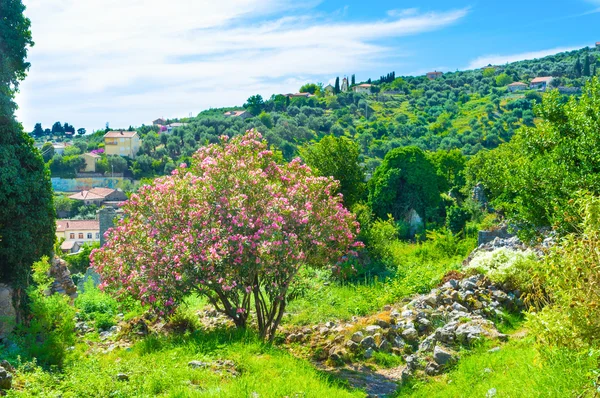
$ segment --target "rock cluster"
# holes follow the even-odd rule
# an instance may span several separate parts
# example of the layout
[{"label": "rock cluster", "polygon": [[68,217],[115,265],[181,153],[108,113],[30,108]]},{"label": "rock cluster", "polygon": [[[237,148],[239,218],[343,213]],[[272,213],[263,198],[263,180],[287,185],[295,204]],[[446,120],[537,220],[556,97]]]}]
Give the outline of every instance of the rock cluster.
[{"label": "rock cluster", "polygon": [[4,338],[12,332],[16,323],[16,313],[15,309],[13,305],[13,289],[9,286],[5,284],[0,284],[0,340]]},{"label": "rock cluster", "polygon": [[404,357],[406,365],[401,378],[405,380],[416,372],[421,371],[429,375],[436,375],[459,359],[456,352],[461,346],[468,346],[483,338],[504,340],[508,337],[497,330],[493,320],[502,315],[502,310],[519,310],[523,305],[518,291],[505,291],[479,274],[460,281],[453,279],[426,295],[419,296],[403,306],[395,308],[389,307],[382,313],[375,317],[361,320],[355,318],[352,323],[338,324],[331,322],[326,324],[294,331],[286,336],[287,343],[302,342],[310,342],[314,352],[319,353],[315,359],[322,360],[328,359],[331,363],[341,365],[354,359],[370,358],[377,352],[384,352]]},{"label": "rock cluster", "polygon": [[50,276],[54,279],[50,293],[56,293],[65,294],[74,299],[77,297],[77,288],[73,282],[67,263],[62,259],[54,255],[49,272]]},{"label": "rock cluster", "polygon": [[6,360],[0,361],[0,391],[12,389],[12,381],[13,377],[11,372],[14,372],[15,370]]}]

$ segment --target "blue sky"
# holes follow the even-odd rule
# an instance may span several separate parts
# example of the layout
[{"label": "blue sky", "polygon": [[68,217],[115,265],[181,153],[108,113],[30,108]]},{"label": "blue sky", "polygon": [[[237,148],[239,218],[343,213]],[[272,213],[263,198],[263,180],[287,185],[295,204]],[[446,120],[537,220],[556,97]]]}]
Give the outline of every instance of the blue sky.
[{"label": "blue sky", "polygon": [[355,74],[360,81],[396,70],[396,75],[413,75],[436,69],[446,71],[534,58],[561,51],[590,46],[600,39],[600,0],[535,1],[456,1],[372,0],[368,1],[314,0],[85,0],[25,0],[36,45],[30,50],[31,72],[21,88],[18,116],[28,131],[37,121],[48,127],[57,120],[90,130],[104,128],[106,121],[114,128],[147,124],[158,117],[184,117],[212,107],[240,105],[251,95],[258,93],[267,98],[272,94],[296,91],[304,82],[332,82],[336,76]]}]

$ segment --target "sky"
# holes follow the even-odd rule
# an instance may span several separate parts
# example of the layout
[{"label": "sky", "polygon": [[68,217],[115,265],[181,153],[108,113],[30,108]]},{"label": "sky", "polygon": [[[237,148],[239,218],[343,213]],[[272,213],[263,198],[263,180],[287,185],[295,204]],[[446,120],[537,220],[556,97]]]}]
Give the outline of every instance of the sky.
[{"label": "sky", "polygon": [[395,71],[397,76],[423,74],[430,70],[453,71],[540,57],[558,52],[590,46],[600,40],[600,0],[506,0],[502,1],[472,0],[431,0],[427,2],[412,0],[168,0],[24,0],[31,23],[35,46],[28,51],[31,68],[18,96],[18,118],[29,132],[37,121],[47,128],[57,121],[88,129],[119,128],[149,124],[158,117],[179,118],[197,114],[204,109],[242,105],[250,95],[261,94],[266,100],[273,94],[295,92],[306,82],[332,83],[336,78],[355,74],[359,82]]}]

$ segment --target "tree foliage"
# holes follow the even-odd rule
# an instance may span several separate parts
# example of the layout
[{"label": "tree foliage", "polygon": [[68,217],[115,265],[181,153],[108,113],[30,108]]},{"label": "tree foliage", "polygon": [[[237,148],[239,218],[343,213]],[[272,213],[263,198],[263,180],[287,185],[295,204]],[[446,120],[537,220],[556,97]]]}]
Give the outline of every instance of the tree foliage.
[{"label": "tree foliage", "polygon": [[412,208],[425,219],[438,204],[440,199],[440,193],[438,185],[438,177],[434,166],[422,150],[416,147],[404,147],[395,149],[387,153],[382,163],[376,170],[372,178],[369,182],[369,201],[374,212],[379,218],[385,219],[389,213],[397,220],[402,220]]},{"label": "tree foliage", "polygon": [[322,176],[331,177],[340,182],[340,193],[342,193],[346,207],[352,208],[354,204],[363,198],[365,187],[365,183],[364,170],[360,163],[360,149],[358,145],[346,137],[336,137],[331,135],[322,138],[319,142],[304,146],[300,149],[300,153],[306,164]]},{"label": "tree foliage", "polygon": [[34,147],[32,139],[24,133],[21,125],[15,120],[13,112],[16,107],[12,100],[19,83],[25,77],[29,64],[25,60],[27,53],[27,47],[32,45],[29,20],[23,16],[24,7],[20,0],[0,1],[0,200],[0,280],[24,284],[32,264],[43,256],[51,254],[55,237],[54,208],[52,202],[52,191],[49,175],[39,151]]},{"label": "tree foliage", "polygon": [[297,159],[285,165],[274,163],[274,155],[259,134],[251,131],[228,142],[224,136],[222,145],[215,144],[202,148],[195,154],[191,168],[182,165],[169,176],[155,180],[154,184],[140,189],[124,207],[126,218],[110,233],[107,245],[92,254],[93,265],[103,277],[103,287],[112,291],[119,297],[131,296],[153,307],[162,315],[170,313],[189,295],[193,293],[205,295],[217,309],[228,316],[240,327],[245,327],[252,305],[261,336],[272,340],[286,306],[289,288],[300,268],[306,265],[325,267],[341,259],[353,244],[357,226],[354,216],[342,206],[340,197],[332,194],[338,189],[334,179],[313,176],[311,170]]}]

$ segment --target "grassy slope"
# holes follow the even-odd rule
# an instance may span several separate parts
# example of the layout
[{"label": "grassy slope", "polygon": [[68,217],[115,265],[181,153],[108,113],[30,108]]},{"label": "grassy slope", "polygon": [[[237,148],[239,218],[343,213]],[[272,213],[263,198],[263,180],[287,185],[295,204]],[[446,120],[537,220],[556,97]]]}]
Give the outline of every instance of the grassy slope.
[{"label": "grassy slope", "polygon": [[[238,332],[216,332],[208,334],[197,332],[184,337],[155,338],[149,337],[139,342],[130,350],[117,349],[107,354],[98,353],[88,356],[76,353],[62,374],[44,372],[39,368],[30,373],[20,373],[16,381],[17,389],[10,392],[11,397],[39,396],[44,397],[193,397],[252,397],[254,392],[259,397],[301,396],[306,397],[361,397],[365,395],[359,391],[349,391],[336,381],[316,370],[307,362],[295,358],[283,350],[264,346],[251,335]],[[197,370],[187,367],[190,360],[210,361],[218,359],[234,360],[240,376],[219,375],[212,371],[203,369]],[[118,381],[115,376],[119,373],[124,373],[130,376],[130,381]],[[83,342],[76,348],[82,352],[88,348]]]},{"label": "grassy slope", "polygon": [[495,388],[497,392],[496,397],[561,397],[580,396],[581,391],[591,386],[590,381],[591,372],[596,368],[597,364],[594,358],[564,350],[551,350],[542,355],[536,348],[531,338],[509,342],[496,352],[488,352],[489,346],[483,346],[468,355],[463,354],[463,358],[451,372],[427,381],[417,382],[402,388],[396,396],[401,397],[485,397],[489,390]]}]

